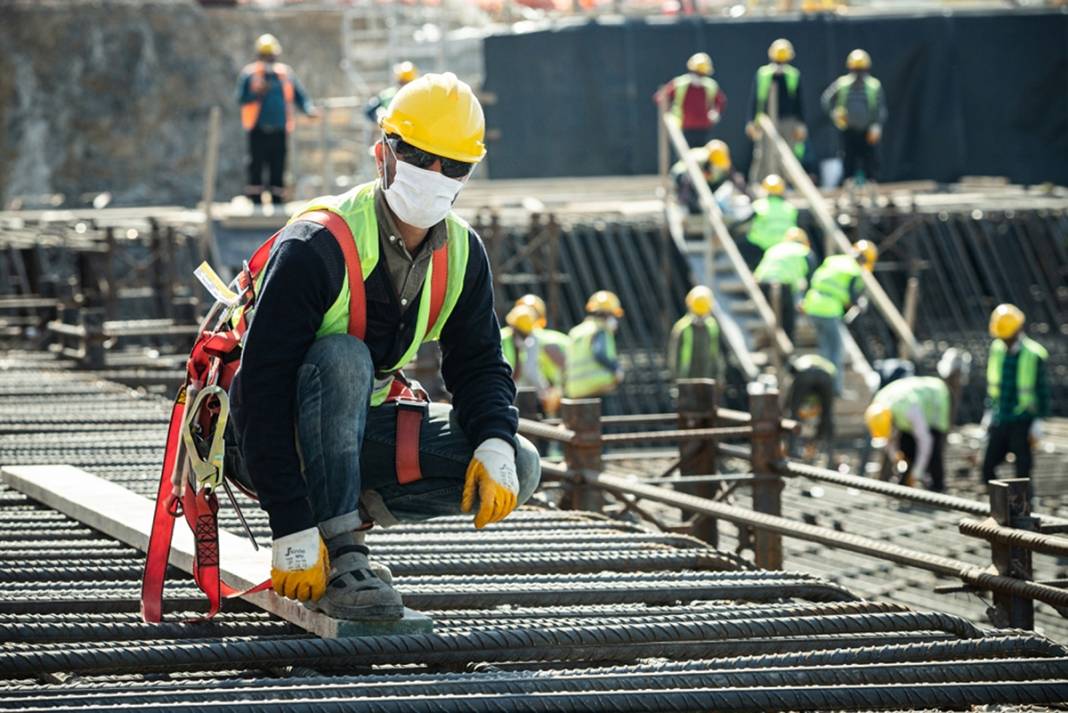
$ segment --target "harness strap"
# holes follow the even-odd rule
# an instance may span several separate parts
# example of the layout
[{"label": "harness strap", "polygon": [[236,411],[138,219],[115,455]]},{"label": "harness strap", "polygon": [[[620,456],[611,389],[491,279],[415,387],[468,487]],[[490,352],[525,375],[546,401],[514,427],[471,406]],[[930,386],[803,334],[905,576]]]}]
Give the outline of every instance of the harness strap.
[{"label": "harness strap", "polygon": [[419,460],[420,452],[420,438],[422,422],[428,410],[428,400],[422,389],[413,389],[398,374],[393,383],[387,401],[395,403],[396,411],[395,440],[395,467],[397,482],[402,485],[418,481],[422,476]]},{"label": "harness strap", "polygon": [[349,316],[348,333],[362,340],[366,337],[366,306],[364,280],[360,259],[353,234],[346,220],[339,215],[329,211],[311,211],[300,215],[300,220],[308,220],[321,224],[335,237],[344,256],[349,285]]}]

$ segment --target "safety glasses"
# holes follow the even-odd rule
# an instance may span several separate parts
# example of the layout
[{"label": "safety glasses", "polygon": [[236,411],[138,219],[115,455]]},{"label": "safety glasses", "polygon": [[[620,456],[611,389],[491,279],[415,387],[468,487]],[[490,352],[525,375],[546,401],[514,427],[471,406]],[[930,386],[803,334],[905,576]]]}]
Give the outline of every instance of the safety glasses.
[{"label": "safety glasses", "polygon": [[441,173],[448,178],[457,179],[462,179],[468,176],[474,168],[475,164],[442,157],[418,148],[407,143],[395,135],[386,135],[385,140],[397,158],[421,169],[429,169],[436,161],[440,161]]}]

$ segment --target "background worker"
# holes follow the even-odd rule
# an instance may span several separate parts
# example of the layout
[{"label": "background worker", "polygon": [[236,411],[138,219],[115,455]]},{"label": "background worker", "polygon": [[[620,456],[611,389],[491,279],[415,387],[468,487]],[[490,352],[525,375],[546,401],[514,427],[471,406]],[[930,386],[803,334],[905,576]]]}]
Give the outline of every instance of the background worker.
[{"label": "background worker", "polygon": [[561,345],[545,340],[544,331],[538,327],[538,315],[532,306],[522,303],[514,305],[506,317],[507,326],[501,330],[502,353],[505,359],[512,368],[512,375],[517,385],[534,387],[546,416],[555,416],[559,409],[565,371],[566,351]]},{"label": "background worker", "polygon": [[274,205],[285,201],[284,178],[287,150],[287,137],[295,125],[294,106],[308,116],[318,116],[318,112],[290,67],[277,61],[282,51],[281,45],[272,34],[264,34],[257,39],[255,46],[258,58],[243,69],[238,82],[238,99],[241,109],[241,121],[248,138],[248,154],[246,196],[255,204],[259,204],[264,190],[264,170],[268,172],[267,184]]},{"label": "background worker", "polygon": [[[476,529],[503,519],[533,494],[541,472],[537,450],[517,434],[516,389],[502,354],[488,258],[480,238],[450,210],[465,181],[485,154],[483,111],[471,88],[450,73],[425,75],[398,92],[382,122],[382,138],[374,147],[380,179],[312,202],[282,230],[260,286],[238,373],[231,387],[232,422],[248,480],[268,516],[273,537],[272,578],[276,593],[313,602],[314,609],[342,619],[400,618],[404,610],[399,593],[371,567],[363,531],[373,522],[385,525],[474,511]],[[406,389],[398,373],[423,342],[440,340],[443,377],[453,403],[419,406],[418,391]],[[360,267],[375,263],[362,284],[365,300],[354,299],[345,240],[355,241]],[[364,307],[363,338],[351,333],[350,308]],[[430,269],[437,250],[447,270]],[[301,218],[307,210],[324,213],[320,221]],[[390,395],[406,401],[402,409]]]},{"label": "background worker", "polygon": [[386,88],[370,99],[365,107],[364,112],[368,119],[378,125],[379,120],[386,112],[393,98],[402,87],[418,78],[419,74],[418,66],[409,61],[403,61],[393,66],[393,71],[395,83]]},{"label": "background worker", "polygon": [[769,63],[760,67],[755,74],[751,95],[750,117],[745,132],[754,143],[753,156],[749,176],[750,184],[757,185],[767,174],[775,173],[780,175],[784,173],[778,154],[757,124],[757,116],[763,114],[769,117],[782,137],[792,148],[799,160],[803,160],[807,130],[804,120],[800,71],[789,63],[795,58],[794,48],[789,40],[779,38],[771,44],[768,51]]},{"label": "background worker", "polygon": [[714,300],[712,290],[702,284],[691,289],[686,297],[687,314],[680,318],[672,328],[669,341],[668,362],[675,380],[687,378],[704,378],[717,379],[722,383],[725,367],[720,355],[720,328],[713,314]]},{"label": "background worker", "polygon": [[657,102],[666,97],[669,113],[679,121],[688,146],[697,147],[707,143],[712,128],[718,123],[726,108],[726,95],[711,76],[714,71],[712,60],[707,53],[700,52],[691,56],[687,62],[688,72],[673,79],[658,90],[654,97]]},{"label": "background worker", "polygon": [[864,289],[862,270],[872,271],[878,256],[877,248],[871,241],[861,240],[853,244],[851,252],[847,255],[840,254],[827,257],[813,275],[810,286],[802,302],[802,311],[811,318],[817,331],[818,353],[835,365],[835,394],[841,397],[844,383],[843,369],[844,365],[843,345],[840,327],[866,306],[862,296]]},{"label": "background worker", "polygon": [[765,251],[763,257],[754,272],[754,276],[770,303],[774,302],[772,295],[774,285],[780,285],[780,309],[777,317],[787,337],[793,342],[796,322],[796,297],[804,292],[809,278],[815,269],[815,260],[807,233],[796,225],[787,229],[783,241],[773,245]]},{"label": "background worker", "polygon": [[[830,461],[832,454],[832,443],[835,431],[834,420],[834,384],[836,368],[830,361],[818,355],[809,354],[793,357],[788,361],[787,370],[790,377],[790,383],[786,391],[786,403],[789,416],[797,421],[806,422],[817,417],[819,419],[815,438],[823,443],[823,449]],[[797,455],[797,434],[790,434],[789,447],[791,454]]]},{"label": "background worker", "polygon": [[[884,447],[893,458],[900,451],[909,469],[902,476],[902,482],[923,483],[932,491],[944,492],[944,444],[950,425],[950,394],[946,383],[938,377],[907,377],[897,380],[879,390],[865,413],[865,419],[875,447]],[[924,479],[929,472],[929,482]]]},{"label": "background worker", "polygon": [[824,92],[821,99],[822,108],[831,118],[833,124],[839,130],[844,179],[859,179],[859,183],[876,180],[878,168],[876,148],[881,139],[883,126],[887,118],[885,95],[879,80],[870,75],[871,59],[867,52],[861,49],[855,49],[847,56],[846,65],[849,73],[838,78]]},{"label": "background worker", "polygon": [[[729,149],[725,142],[715,139],[702,146],[690,149],[690,154],[696,161],[710,190],[714,193],[726,182],[733,179],[731,171],[732,164]],[[702,213],[697,191],[691,179],[684,160],[680,159],[671,167],[671,175],[676,191],[676,199],[682,205],[686,206],[689,213],[694,215]]]},{"label": "background worker", "polygon": [[585,398],[605,395],[613,390],[624,379],[624,373],[617,357],[615,334],[618,328],[618,321],[624,314],[619,298],[614,292],[601,290],[592,294],[586,304],[586,318],[569,332],[570,345],[568,354],[565,395],[570,398]]},{"label": "background worker", "polygon": [[1049,416],[1048,352],[1044,347],[1024,334],[1025,314],[1013,304],[1001,304],[994,309],[990,317],[989,332],[992,338],[987,365],[987,410],[983,419],[987,433],[987,443],[982,469],[984,483],[994,479],[996,467],[1011,453],[1015,456],[1015,473],[1017,478],[1030,478],[1033,465],[1033,448],[1042,437],[1041,420]]},{"label": "background worker", "polygon": [[751,270],[755,270],[767,249],[783,241],[788,230],[797,225],[798,209],[784,197],[785,181],[778,174],[769,174],[762,180],[761,187],[766,195],[753,201],[752,206],[753,215],[747,237],[748,246],[742,251]]},{"label": "background worker", "polygon": [[537,316],[536,328],[542,338],[549,342],[557,345],[566,352],[569,339],[566,333],[548,328],[547,309],[545,301],[537,295],[528,293],[517,299],[514,306],[527,305],[534,309]]}]

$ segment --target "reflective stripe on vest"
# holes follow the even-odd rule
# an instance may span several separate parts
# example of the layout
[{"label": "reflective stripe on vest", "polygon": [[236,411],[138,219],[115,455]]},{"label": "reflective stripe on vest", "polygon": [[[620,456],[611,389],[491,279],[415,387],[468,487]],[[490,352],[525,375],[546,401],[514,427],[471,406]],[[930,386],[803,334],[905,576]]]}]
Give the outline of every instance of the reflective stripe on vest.
[{"label": "reflective stripe on vest", "polygon": [[696,77],[692,74],[685,74],[675,78],[673,82],[674,95],[671,111],[672,115],[681,120],[683,115],[683,105],[688,89],[695,79],[705,89],[707,106],[712,107],[718,91],[718,84],[712,79],[708,77]]},{"label": "reflective stripe on vest", "polygon": [[[1014,413],[1019,414],[1036,409],[1036,394],[1035,389],[1037,381],[1038,362],[1048,358],[1048,351],[1035,341],[1026,336],[1021,336],[1021,348],[1016,364],[1017,404]],[[1008,349],[1006,343],[996,338],[991,345],[987,368],[987,377],[988,395],[996,409],[1001,393],[1000,389],[1005,359]]]},{"label": "reflective stripe on vest", "polygon": [[790,65],[779,65],[772,63],[758,68],[756,78],[756,113],[766,113],[766,106],[771,84],[777,68],[781,66],[785,80],[788,94],[792,97],[796,95],[800,76],[800,71]]},{"label": "reflective stripe on vest", "polygon": [[794,368],[799,372],[815,369],[820,370],[831,376],[837,375],[837,369],[831,361],[824,357],[817,354],[807,354],[796,358],[793,362]]},{"label": "reflective stripe on vest", "polygon": [[808,267],[809,248],[799,243],[791,241],[784,241],[770,247],[766,252],[754,272],[754,276],[758,283],[767,284],[781,284],[800,290],[804,288]]},{"label": "reflective stripe on vest", "polygon": [[894,425],[900,432],[913,433],[913,426],[908,413],[915,407],[919,407],[929,427],[944,433],[949,430],[950,397],[947,385],[938,377],[906,377],[893,382],[884,387],[874,396],[873,401],[883,404],[889,407],[893,416]]},{"label": "reflective stripe on vest", "polygon": [[500,330],[501,337],[502,351],[503,356],[515,373],[517,360],[516,349],[513,338],[514,332],[513,327],[507,326]]},{"label": "reflective stripe on vest", "polygon": [[[679,375],[685,377],[690,374],[693,361],[693,352],[694,334],[697,318],[691,314],[687,314],[675,323],[672,331],[679,337],[678,368]],[[702,320],[709,336],[709,354],[713,364],[719,359],[719,326],[714,317],[708,316]]]},{"label": "reflective stripe on vest", "polygon": [[[536,329],[534,335],[538,342],[538,359],[540,372],[551,386],[562,386],[564,378],[564,367],[567,356],[567,345],[570,341],[567,336],[557,331],[545,329]],[[517,367],[517,350],[514,338],[514,329],[510,327],[501,328],[502,350],[505,359],[513,369],[513,376],[522,372]]]},{"label": "reflective stripe on vest", "polygon": [[840,254],[828,257],[813,275],[811,286],[805,296],[803,307],[806,314],[817,317],[833,318],[844,316],[846,308],[851,302],[850,288],[853,280],[861,274],[861,268],[853,256]]},{"label": "reflective stripe on vest", "polygon": [[[411,360],[422,343],[437,340],[461,293],[468,260],[470,226],[451,212],[446,218],[447,236],[446,245],[434,252],[424,280],[412,343],[393,366],[378,371],[396,372]],[[328,210],[343,217],[353,233],[361,259],[361,268],[365,282],[379,262],[379,235],[374,206],[374,196],[378,181],[359,186],[339,196],[327,196],[314,199],[292,218],[290,222],[300,219],[300,213],[316,210]],[[338,296],[324,316],[316,334],[317,339],[328,335],[347,333],[349,306],[349,283],[346,275]],[[370,404],[377,407],[386,400],[394,377],[390,375],[376,381]],[[431,296],[441,279],[445,279],[444,294],[439,314],[432,320],[431,309]]]},{"label": "reflective stripe on vest", "polygon": [[566,395],[570,398],[583,398],[602,394],[615,384],[615,375],[595,359],[593,349],[593,340],[597,334],[603,332],[606,339],[607,358],[614,360],[616,352],[614,335],[598,320],[587,319],[569,331],[570,344],[567,361]]},{"label": "reflective stripe on vest", "polygon": [[783,240],[787,230],[797,224],[797,208],[783,198],[776,196],[771,196],[755,200],[752,206],[754,215],[748,236],[748,241],[764,250],[768,249]]},{"label": "reflective stripe on vest", "polygon": [[[868,75],[864,77],[864,85],[869,111],[874,115],[877,109],[879,92],[881,88],[881,83],[873,77]],[[851,74],[841,76],[836,82],[837,86],[836,93],[836,107],[840,109],[845,109],[849,92],[855,80],[855,76]]]},{"label": "reflective stripe on vest", "polygon": [[[282,87],[286,113],[286,131],[291,132],[295,125],[294,121],[293,104],[295,100],[295,92],[294,87],[289,77],[287,67],[280,63],[274,63],[272,69],[279,78]],[[242,104],[241,109],[242,126],[247,131],[251,131],[257,124],[262,106],[263,96],[259,98]],[[265,62],[258,61],[246,66],[244,72],[252,76],[258,76],[261,81],[265,81],[266,67]]]}]

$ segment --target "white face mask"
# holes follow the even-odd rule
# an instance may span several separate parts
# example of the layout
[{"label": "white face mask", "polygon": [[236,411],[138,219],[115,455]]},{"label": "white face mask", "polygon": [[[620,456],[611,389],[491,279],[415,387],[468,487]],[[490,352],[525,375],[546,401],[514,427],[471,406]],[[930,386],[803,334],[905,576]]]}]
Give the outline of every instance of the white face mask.
[{"label": "white face mask", "polygon": [[610,331],[614,333],[618,330],[618,319],[613,316],[608,316],[605,321],[606,328]]},{"label": "white face mask", "polygon": [[427,229],[437,224],[446,217],[463,185],[463,181],[450,178],[438,172],[422,169],[398,159],[395,163],[395,175],[391,184],[383,189],[386,202],[399,220],[409,225],[423,229]]}]

